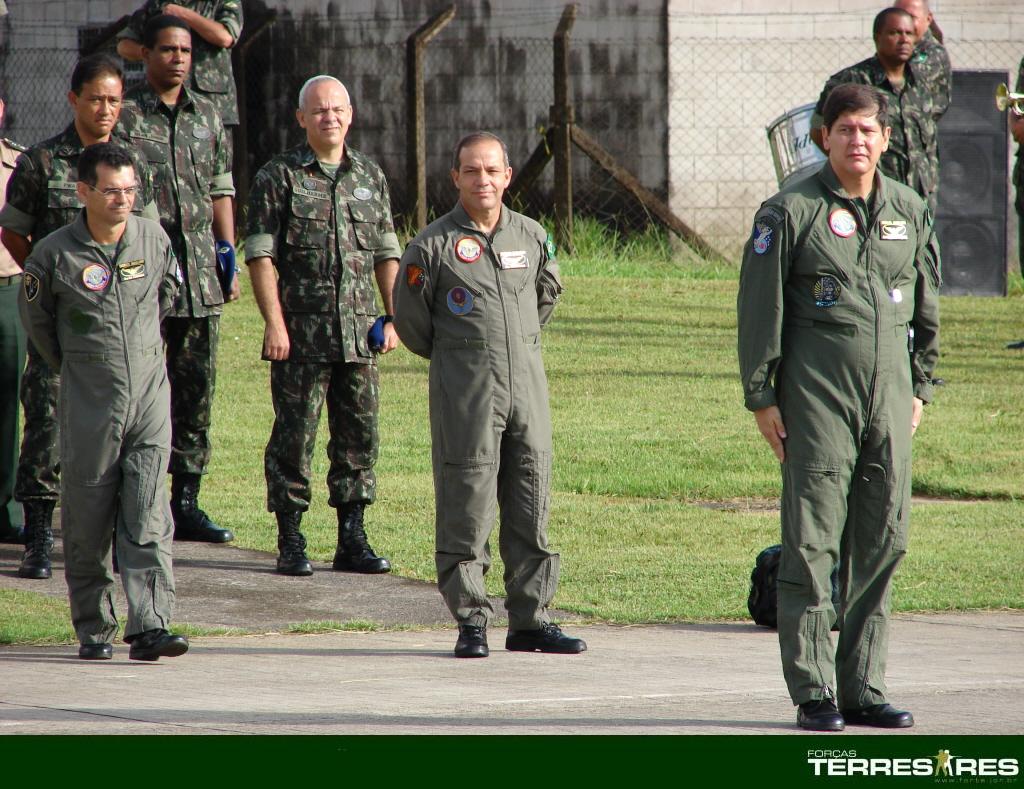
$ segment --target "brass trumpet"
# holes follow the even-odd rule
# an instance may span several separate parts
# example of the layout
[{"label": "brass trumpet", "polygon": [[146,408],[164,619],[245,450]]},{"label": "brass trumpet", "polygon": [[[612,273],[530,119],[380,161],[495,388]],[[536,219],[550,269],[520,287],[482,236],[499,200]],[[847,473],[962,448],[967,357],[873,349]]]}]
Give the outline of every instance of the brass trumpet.
[{"label": "brass trumpet", "polygon": [[995,97],[996,106],[1000,111],[1004,111],[1010,108],[1018,116],[1024,116],[1024,93],[1011,93],[1004,82],[997,87]]}]

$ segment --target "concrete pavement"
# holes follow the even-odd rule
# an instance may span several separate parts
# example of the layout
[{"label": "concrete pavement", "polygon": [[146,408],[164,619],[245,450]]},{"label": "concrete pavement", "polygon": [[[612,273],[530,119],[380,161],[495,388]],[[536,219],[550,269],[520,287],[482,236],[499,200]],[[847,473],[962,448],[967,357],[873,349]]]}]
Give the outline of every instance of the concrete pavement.
[{"label": "concrete pavement", "polygon": [[[272,573],[273,557],[232,547],[180,544],[175,546],[179,601],[177,621],[209,626],[250,627],[259,635],[194,638],[188,655],[151,664],[127,660],[128,647],[118,642],[112,662],[78,661],[75,647],[0,647],[0,734],[452,734],[675,734],[798,733],[782,679],[775,632],[746,623],[620,627],[571,623],[566,629],[587,639],[590,649],[577,657],[505,652],[503,628],[492,627],[490,659],[457,660],[451,654],[456,634],[434,586],[389,576],[360,576],[327,572],[321,564],[312,579],[287,579]],[[895,618],[890,645],[889,692],[894,703],[913,710],[918,725],[903,734],[1024,734],[1024,612],[903,615]],[[420,630],[283,635],[275,632],[288,622],[368,620]],[[64,594],[61,566],[46,583],[17,579],[17,546],[0,546],[0,588],[20,588],[57,595]],[[850,727],[848,733],[867,734],[873,730]]]}]

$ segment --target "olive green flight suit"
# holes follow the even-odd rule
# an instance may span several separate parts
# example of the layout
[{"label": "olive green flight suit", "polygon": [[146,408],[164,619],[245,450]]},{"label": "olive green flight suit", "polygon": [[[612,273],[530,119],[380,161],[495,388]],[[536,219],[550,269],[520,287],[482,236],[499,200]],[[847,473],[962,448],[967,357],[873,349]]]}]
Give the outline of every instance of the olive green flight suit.
[{"label": "olive green flight suit", "polygon": [[[746,407],[752,411],[778,404],[786,430],[782,502],[782,552],[778,578],[778,628],[785,679],[795,705],[837,695],[840,709],[861,708],[886,701],[885,676],[891,579],[906,550],[911,480],[911,413],[913,397],[931,401],[931,377],[938,354],[939,251],[925,204],[911,189],[879,174],[870,201],[849,198],[827,162],[819,173],[780,192],[761,206],[744,253],[738,298],[739,358]],[[831,603],[830,573],[840,564],[841,614]],[[840,616],[841,628],[834,657],[829,631]]]},{"label": "olive green flight suit", "polygon": [[129,608],[125,640],[148,630],[169,628],[175,592],[170,549],[173,531],[164,477],[170,450],[170,398],[160,330],[160,319],[172,308],[181,279],[170,241],[158,222],[131,216],[113,258],[91,239],[83,210],[76,221],[38,242],[25,264],[24,286],[19,301],[22,322],[44,360],[61,374],[60,427],[61,492],[65,569],[74,627],[81,644],[109,643],[116,633],[110,544],[115,527],[119,568]]},{"label": "olive green flight suit", "polygon": [[501,517],[499,548],[505,567],[506,606],[511,630],[537,629],[549,621],[545,610],[556,592],[560,556],[548,549],[547,526],[552,453],[547,384],[541,356],[540,329],[550,318],[562,289],[553,247],[539,223],[505,208],[491,239],[478,230],[460,205],[422,231],[410,244],[403,257],[395,289],[395,328],[408,349],[430,360],[429,391],[436,512],[436,558],[439,590],[459,623],[486,626],[493,613],[482,579],[490,566],[489,537],[495,523],[497,502]]}]

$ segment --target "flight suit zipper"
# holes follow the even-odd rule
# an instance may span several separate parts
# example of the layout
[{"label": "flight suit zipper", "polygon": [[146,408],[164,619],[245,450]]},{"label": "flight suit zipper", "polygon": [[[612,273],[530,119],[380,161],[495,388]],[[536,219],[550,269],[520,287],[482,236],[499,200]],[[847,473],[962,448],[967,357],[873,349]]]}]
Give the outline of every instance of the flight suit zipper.
[{"label": "flight suit zipper", "polygon": [[111,271],[110,281],[111,289],[115,291],[119,321],[121,331],[122,349],[125,363],[127,395],[127,411],[124,416],[124,421],[120,438],[123,439],[132,418],[131,411],[135,402],[132,383],[133,378],[127,341],[128,333],[125,326],[124,318],[125,314],[118,281],[118,270],[116,264],[120,251],[120,241],[112,261],[105,254],[101,252],[110,265]]},{"label": "flight suit zipper", "polygon": [[862,432],[861,439],[862,444],[867,441],[873,415],[874,401],[877,386],[880,346],[881,320],[873,273],[873,256],[872,235],[877,224],[877,213],[865,227],[865,272],[867,279],[867,283],[872,302],[872,310],[874,318],[874,352],[872,364],[873,366],[869,390],[864,427]]},{"label": "flight suit zipper", "polygon": [[509,406],[510,414],[513,407],[514,399],[514,383],[512,350],[510,338],[511,334],[502,284],[501,271],[497,256],[493,249],[492,238],[485,236],[488,250],[492,261],[505,330],[505,339],[508,362],[508,376]]}]

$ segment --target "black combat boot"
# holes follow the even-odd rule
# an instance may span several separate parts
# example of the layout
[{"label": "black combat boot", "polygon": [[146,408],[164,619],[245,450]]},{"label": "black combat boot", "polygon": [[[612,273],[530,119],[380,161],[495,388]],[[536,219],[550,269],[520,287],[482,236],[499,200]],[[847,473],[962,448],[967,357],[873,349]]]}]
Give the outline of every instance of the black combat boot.
[{"label": "black combat boot", "polygon": [[309,576],[313,574],[313,568],[305,552],[306,541],[300,530],[302,513],[298,511],[275,513],[278,526],[278,542],[279,556],[277,560],[276,571],[280,574],[292,576]]},{"label": "black combat boot", "polygon": [[201,476],[197,474],[182,474],[172,474],[171,507],[174,524],[174,540],[216,543],[225,543],[234,540],[234,535],[230,530],[222,528],[210,520],[207,514],[197,506]]},{"label": "black combat boot", "polygon": [[364,527],[363,518],[365,502],[347,502],[337,508],[338,526],[338,545],[333,562],[333,570],[349,571],[367,574],[376,574],[389,572],[391,568],[389,560],[376,555],[368,542]]},{"label": "black combat boot", "polygon": [[53,545],[52,522],[55,500],[35,499],[23,502],[25,517],[25,551],[18,572],[19,577],[31,579],[48,579],[52,576],[50,553]]}]

